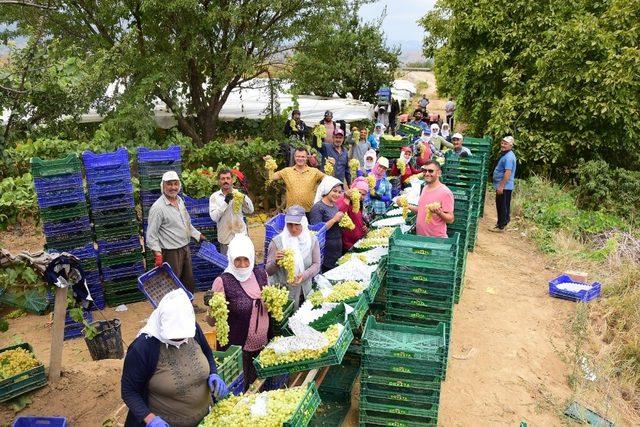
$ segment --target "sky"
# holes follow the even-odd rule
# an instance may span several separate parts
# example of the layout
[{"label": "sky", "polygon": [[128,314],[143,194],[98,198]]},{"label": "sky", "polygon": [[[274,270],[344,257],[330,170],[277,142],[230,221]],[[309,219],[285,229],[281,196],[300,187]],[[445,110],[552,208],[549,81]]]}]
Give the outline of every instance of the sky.
[{"label": "sky", "polygon": [[429,10],[433,8],[436,0],[380,0],[373,4],[362,6],[360,12],[360,16],[366,20],[370,21],[378,18],[386,6],[387,13],[382,25],[388,40],[389,44],[394,45],[400,44],[403,50],[411,50],[420,49],[424,33],[424,30],[415,22]]}]

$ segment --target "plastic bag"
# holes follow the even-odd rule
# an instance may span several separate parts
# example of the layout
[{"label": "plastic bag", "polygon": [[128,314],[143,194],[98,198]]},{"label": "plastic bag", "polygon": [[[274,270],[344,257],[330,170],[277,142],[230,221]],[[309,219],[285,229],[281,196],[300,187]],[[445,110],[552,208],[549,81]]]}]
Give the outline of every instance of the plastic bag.
[{"label": "plastic bag", "polygon": [[265,394],[261,394],[256,397],[252,406],[251,404],[250,410],[252,417],[262,417],[267,415],[268,401],[268,396]]}]

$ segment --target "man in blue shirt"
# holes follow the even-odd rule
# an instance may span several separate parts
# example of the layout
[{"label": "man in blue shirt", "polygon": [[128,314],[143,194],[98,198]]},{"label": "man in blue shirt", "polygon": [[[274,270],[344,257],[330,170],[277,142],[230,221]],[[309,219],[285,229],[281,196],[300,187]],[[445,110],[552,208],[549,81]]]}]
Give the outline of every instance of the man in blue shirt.
[{"label": "man in blue shirt", "polygon": [[333,176],[350,186],[351,180],[350,168],[348,166],[348,152],[343,145],[344,141],[344,131],[341,129],[335,129],[333,136],[333,143],[323,143],[323,145],[320,149],[324,161],[323,165],[328,161],[328,158],[333,158],[334,172]]},{"label": "man in blue shirt", "polygon": [[423,133],[430,134],[430,129],[428,124],[423,121],[423,112],[419,108],[414,110],[414,116],[413,114],[414,120],[408,123],[412,125],[420,127],[423,131]]},{"label": "man in blue shirt", "polygon": [[489,230],[495,232],[503,232],[505,228],[510,221],[510,209],[511,197],[514,187],[514,183],[516,168],[516,157],[512,150],[515,139],[511,136],[507,136],[502,139],[500,144],[501,150],[498,162],[493,172],[493,185],[496,191],[496,205],[498,221],[495,227]]}]

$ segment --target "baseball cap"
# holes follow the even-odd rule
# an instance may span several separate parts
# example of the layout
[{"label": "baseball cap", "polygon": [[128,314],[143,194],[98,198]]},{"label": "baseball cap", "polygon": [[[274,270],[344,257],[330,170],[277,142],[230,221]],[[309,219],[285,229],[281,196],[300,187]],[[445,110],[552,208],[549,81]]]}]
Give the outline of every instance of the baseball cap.
[{"label": "baseball cap", "polygon": [[343,136],[344,136],[344,131],[342,129],[338,128],[336,128],[333,133],[333,135],[337,135],[339,134]]},{"label": "baseball cap", "polygon": [[179,181],[180,179],[178,175],[175,171],[168,171],[163,174],[162,179],[163,182],[169,181],[173,181],[175,180]]},{"label": "baseball cap", "polygon": [[507,136],[505,136],[502,140],[507,142],[513,145],[515,142],[513,136],[509,135]]},{"label": "baseball cap", "polygon": [[452,139],[458,139],[463,140],[463,135],[459,133],[455,133],[452,137]]},{"label": "baseball cap", "polygon": [[285,223],[297,224],[301,224],[302,220],[305,216],[305,212],[304,208],[298,205],[293,205],[287,209],[285,216]]},{"label": "baseball cap", "polygon": [[378,160],[378,164],[388,169],[389,167],[389,160],[385,157],[380,157]]}]

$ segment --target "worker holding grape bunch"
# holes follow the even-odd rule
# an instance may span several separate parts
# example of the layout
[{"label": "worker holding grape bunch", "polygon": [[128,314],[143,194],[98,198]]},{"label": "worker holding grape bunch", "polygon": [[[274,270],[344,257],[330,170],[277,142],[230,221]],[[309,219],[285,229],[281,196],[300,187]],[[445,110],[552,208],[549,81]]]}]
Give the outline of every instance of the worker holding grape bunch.
[{"label": "worker holding grape bunch", "polygon": [[254,207],[250,198],[238,190],[233,188],[233,175],[231,169],[225,168],[218,172],[218,177],[220,190],[215,192],[210,196],[209,205],[209,211],[211,219],[217,224],[217,237],[220,248],[220,253],[226,256],[229,243],[236,234],[246,234],[247,230],[243,216],[254,212]]},{"label": "worker holding grape bunch", "polygon": [[271,241],[268,249],[266,265],[266,270],[269,276],[269,282],[273,284],[286,284],[289,294],[289,299],[293,300],[295,310],[304,302],[311,291],[313,278],[319,273],[321,265],[321,256],[319,243],[315,235],[309,231],[304,208],[298,205],[294,205],[287,209],[285,217],[285,226],[282,232]]},{"label": "worker holding grape bunch", "polygon": [[416,220],[416,234],[429,237],[436,237],[447,238],[447,224],[454,223],[454,196],[450,189],[440,181],[441,171],[441,166],[436,160],[429,160],[422,168],[426,185],[422,191],[418,202],[418,206],[410,205],[407,207],[412,211],[417,213]]},{"label": "worker holding grape bunch", "polygon": [[325,223],[327,230],[326,234],[325,251],[322,266],[322,273],[335,267],[337,261],[342,255],[342,235],[340,227],[340,222],[346,214],[338,209],[337,202],[342,196],[343,192],[343,186],[342,181],[334,177],[326,176],[319,185],[316,192],[315,203],[310,211],[309,218],[311,224]]}]

